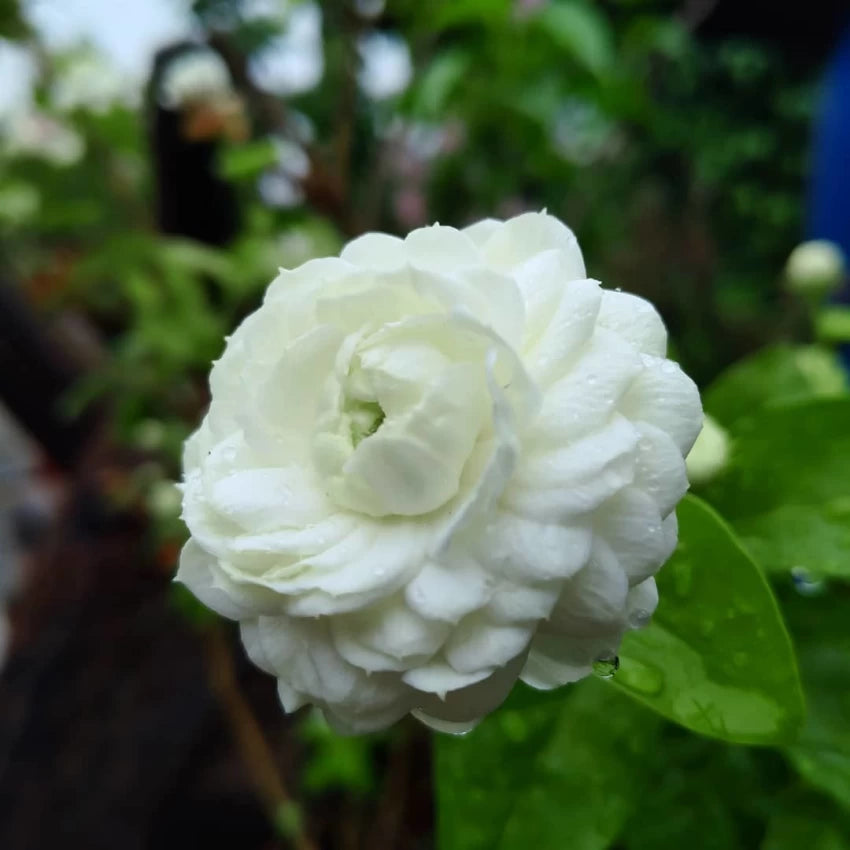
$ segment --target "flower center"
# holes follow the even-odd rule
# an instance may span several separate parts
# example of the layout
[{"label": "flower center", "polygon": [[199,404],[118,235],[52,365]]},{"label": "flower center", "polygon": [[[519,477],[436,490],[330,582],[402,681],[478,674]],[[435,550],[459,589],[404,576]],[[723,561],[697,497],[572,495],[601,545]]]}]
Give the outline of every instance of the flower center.
[{"label": "flower center", "polygon": [[348,417],[352,444],[356,448],[362,440],[375,434],[385,420],[385,413],[378,402],[347,399],[343,409],[344,414]]}]

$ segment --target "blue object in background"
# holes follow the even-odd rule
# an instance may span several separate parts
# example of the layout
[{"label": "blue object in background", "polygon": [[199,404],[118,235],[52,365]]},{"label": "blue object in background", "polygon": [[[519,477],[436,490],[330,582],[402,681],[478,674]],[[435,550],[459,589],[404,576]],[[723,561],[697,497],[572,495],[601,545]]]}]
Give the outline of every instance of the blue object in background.
[{"label": "blue object in background", "polygon": [[[850,28],[845,34],[827,71],[819,119],[815,130],[808,216],[807,239],[828,239],[840,247],[846,259],[850,262]],[[846,372],[850,375],[850,345],[841,345],[838,353]],[[846,281],[834,300],[839,303],[850,304],[850,290]]]},{"label": "blue object in background", "polygon": [[[812,168],[808,230],[808,239],[827,239],[839,245],[847,258],[850,258],[850,29],[845,34],[827,72],[820,115],[815,133]],[[848,300],[848,293],[842,293],[842,300]]]}]

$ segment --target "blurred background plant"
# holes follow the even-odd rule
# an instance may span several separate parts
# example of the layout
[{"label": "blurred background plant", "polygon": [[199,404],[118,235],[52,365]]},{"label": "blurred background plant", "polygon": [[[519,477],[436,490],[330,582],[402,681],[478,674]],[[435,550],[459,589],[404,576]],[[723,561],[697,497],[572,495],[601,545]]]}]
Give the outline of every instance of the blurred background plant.
[{"label": "blurred background plant", "polygon": [[[796,14],[763,4],[670,0],[340,0],[174,0],[168,13],[177,21],[132,68],[91,38],[52,38],[62,3],[1,1],[0,87],[12,92],[0,118],[0,382],[7,413],[35,440],[26,447],[0,436],[10,472],[3,502],[15,542],[2,555],[0,585],[12,608],[12,654],[0,685],[0,783],[0,845],[15,850],[66,841],[88,847],[429,847],[513,847],[644,848],[850,848],[850,633],[846,626],[850,407],[835,347],[850,340],[848,310],[823,300],[845,275],[833,252],[832,279],[813,299],[790,252],[804,238],[810,139],[824,63],[841,30],[843,3],[812,3]],[[282,718],[270,681],[246,668],[227,631],[168,581],[184,536],[176,488],[181,446],[206,405],[206,375],[228,332],[256,305],[277,269],[334,252],[351,236],[376,228],[400,233],[434,220],[453,225],[545,207],[576,230],[593,277],[652,299],[670,328],[675,355],[705,389],[712,426],[695,486],[722,513],[772,578],[798,650],[810,712],[803,736],[787,745],[755,750],[683,732],[596,681],[572,688],[558,700],[501,712],[466,741],[438,743],[440,827],[434,828],[429,738],[413,725],[367,739],[340,739],[314,714]],[[592,720],[604,698],[616,729]],[[723,738],[712,726],[684,722],[694,731]],[[122,9],[100,10],[121,29]],[[801,445],[820,447],[811,456],[794,458]]]}]

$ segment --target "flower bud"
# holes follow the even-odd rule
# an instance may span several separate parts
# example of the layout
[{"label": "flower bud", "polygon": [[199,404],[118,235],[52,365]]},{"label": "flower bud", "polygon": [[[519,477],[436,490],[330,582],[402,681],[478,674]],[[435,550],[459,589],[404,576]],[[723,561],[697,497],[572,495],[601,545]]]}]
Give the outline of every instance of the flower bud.
[{"label": "flower bud", "polygon": [[689,481],[694,485],[702,485],[715,478],[727,465],[729,454],[729,439],[727,431],[712,417],[706,413],[702,430],[686,459],[686,464]]},{"label": "flower bud", "polygon": [[845,274],[845,261],[840,248],[834,243],[827,240],[814,240],[802,243],[793,250],[786,263],[785,274],[788,288],[798,295],[822,298],[838,288]]}]

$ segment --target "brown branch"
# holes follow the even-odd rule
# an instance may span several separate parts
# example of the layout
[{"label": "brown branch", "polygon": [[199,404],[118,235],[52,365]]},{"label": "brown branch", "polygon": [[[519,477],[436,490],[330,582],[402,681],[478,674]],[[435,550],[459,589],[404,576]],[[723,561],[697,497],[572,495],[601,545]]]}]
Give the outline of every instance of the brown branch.
[{"label": "brown branch", "polygon": [[224,713],[236,746],[260,796],[265,804],[278,832],[285,833],[297,850],[318,850],[306,832],[300,820],[298,806],[286,790],[278,767],[255,717],[238,684],[230,648],[223,629],[216,626],[209,629],[205,639],[210,687]]},{"label": "brown branch", "polygon": [[[290,132],[292,124],[288,110],[283,99],[262,90],[251,80],[246,56],[225,32],[213,32],[208,41],[223,57],[239,90],[248,104],[262,133]],[[330,168],[318,146],[310,145],[305,148],[310,161],[310,172],[301,180],[301,187],[309,204],[318,212],[324,214],[333,221],[342,233],[349,236],[356,235],[356,231],[350,219],[347,206],[347,198],[336,169]]]}]

